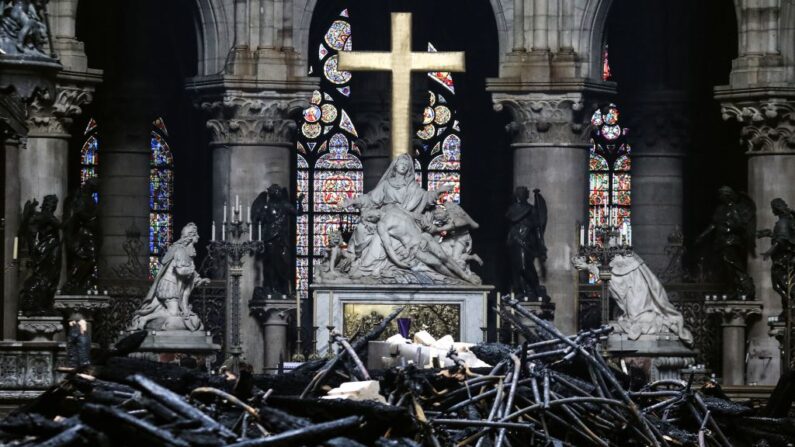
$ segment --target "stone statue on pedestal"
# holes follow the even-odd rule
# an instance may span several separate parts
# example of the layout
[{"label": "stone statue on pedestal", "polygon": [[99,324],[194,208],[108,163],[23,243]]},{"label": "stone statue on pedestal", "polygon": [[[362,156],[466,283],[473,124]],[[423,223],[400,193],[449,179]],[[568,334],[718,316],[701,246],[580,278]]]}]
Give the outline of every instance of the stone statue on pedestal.
[{"label": "stone statue on pedestal", "polygon": [[161,260],[161,265],[157,275],[144,300],[143,306],[135,312],[129,331],[139,330],[174,331],[182,330],[199,331],[203,329],[203,325],[198,316],[193,312],[189,303],[190,294],[195,287],[209,283],[209,279],[200,277],[195,267],[194,260],[196,253],[194,246],[199,240],[196,224],[190,223],[181,230],[181,238],[173,243]]},{"label": "stone statue on pedestal", "polygon": [[[630,340],[637,340],[642,335],[655,335],[667,332],[674,333],[687,347],[693,344],[693,337],[690,331],[684,327],[684,320],[682,315],[671,303],[664,288],[659,280],[641,258],[636,253],[628,255],[616,255],[610,262],[611,277],[609,283],[610,294],[622,312],[615,323],[617,331],[625,333]],[[577,269],[590,271],[595,277],[599,277],[599,267],[594,263],[590,263],[583,257],[572,258],[572,263]]]},{"label": "stone statue on pedestal", "polygon": [[718,189],[718,195],[720,202],[713,215],[711,224],[697,237],[696,244],[702,241],[711,233],[713,237],[713,251],[720,261],[726,274],[731,282],[735,298],[739,300],[743,296],[748,300],[753,300],[755,296],[755,289],[753,279],[747,272],[747,254],[755,255],[756,219],[756,207],[751,198],[744,194],[738,193],[728,186],[724,186]]},{"label": "stone statue on pedestal", "polygon": [[48,30],[46,19],[46,5],[49,0],[0,0],[0,49],[6,54],[16,54],[42,56],[46,57],[44,47],[48,39]]},{"label": "stone statue on pedestal", "polygon": [[79,189],[72,198],[65,214],[67,216],[64,220],[64,236],[67,261],[67,280],[61,290],[67,294],[80,294],[94,288],[97,282],[96,274],[97,260],[101,238],[99,223],[99,209],[95,196],[98,191],[99,183],[98,178],[89,178]]},{"label": "stone statue on pedestal", "polygon": [[259,195],[252,205],[252,216],[257,236],[261,227],[262,251],[256,254],[257,262],[261,267],[262,285],[255,290],[255,298],[263,298],[267,295],[288,295],[290,291],[291,280],[290,273],[290,218],[296,215],[296,209],[290,201],[287,189],[277,184],[273,184],[265,191]]},{"label": "stone statue on pedestal", "polygon": [[534,189],[534,206],[528,202],[529,192],[525,186],[520,186],[515,189],[513,201],[506,214],[511,226],[507,239],[507,244],[510,256],[512,279],[512,291],[518,297],[526,297],[534,301],[539,297],[546,298],[546,291],[540,284],[539,277],[534,263],[536,258],[542,263],[547,259],[547,249],[544,241],[544,237],[547,221],[547,210],[545,200],[538,189]]},{"label": "stone statue on pedestal", "polygon": [[61,243],[59,234],[61,223],[54,214],[58,203],[58,198],[54,195],[46,195],[43,200],[40,211],[37,211],[38,202],[34,199],[28,200],[24,206],[20,226],[20,235],[27,245],[30,261],[30,274],[24,281],[20,292],[19,309],[24,315],[41,315],[49,313],[53,307],[53,298],[59,283],[61,267]]},{"label": "stone statue on pedestal", "polygon": [[477,228],[477,224],[457,205],[436,204],[440,194],[451,191],[449,187],[434,191],[426,191],[416,182],[413,162],[409,154],[402,154],[393,160],[375,188],[367,194],[348,200],[341,204],[342,208],[355,207],[360,210],[361,219],[354,229],[346,249],[353,259],[348,273],[325,265],[316,271],[319,282],[334,283],[392,284],[480,284],[480,278],[469,270],[467,262],[480,260],[477,256],[471,254],[471,239],[468,233],[468,228]]},{"label": "stone statue on pedestal", "polygon": [[763,258],[772,260],[771,277],[774,290],[782,297],[782,309],[781,318],[784,319],[788,308],[795,296],[795,212],[789,208],[786,202],[779,197],[771,201],[772,212],[778,219],[773,229],[761,229],[757,234],[759,238],[767,237],[771,238],[771,248],[762,254]]}]

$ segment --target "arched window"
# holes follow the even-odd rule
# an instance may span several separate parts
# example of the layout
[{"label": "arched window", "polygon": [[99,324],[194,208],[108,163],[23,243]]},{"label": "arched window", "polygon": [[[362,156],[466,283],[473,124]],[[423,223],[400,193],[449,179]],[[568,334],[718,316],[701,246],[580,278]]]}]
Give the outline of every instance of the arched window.
[{"label": "arched window", "polygon": [[592,144],[590,151],[589,170],[589,209],[588,244],[603,245],[604,231],[610,229],[618,234],[618,244],[630,246],[632,241],[631,218],[631,147],[626,141],[627,130],[619,125],[619,110],[613,103],[604,108],[596,110],[592,116],[591,122],[593,127]]},{"label": "arched window", "polygon": [[[422,172],[420,183],[429,190],[435,190],[445,185],[452,185],[455,191],[447,197],[440,197],[440,201],[452,200],[460,203],[460,166],[461,150],[460,123],[456,116],[455,99],[455,89],[451,72],[429,72],[427,77],[436,82],[431,82],[428,93],[428,102],[423,111],[422,124],[415,134],[420,138],[421,147],[415,151],[416,168],[418,172]],[[430,42],[428,46],[429,53],[438,51]]]},{"label": "arched window", "polygon": [[173,202],[174,164],[171,150],[166,140],[168,133],[162,118],[158,118],[153,123],[153,129],[151,133],[150,148],[150,154],[149,205],[150,209],[149,220],[149,270],[152,277],[156,276],[159,265],[159,259],[165,252],[173,237]]},{"label": "arched window", "polygon": [[363,175],[360,149],[353,140],[359,135],[345,107],[350,93],[351,72],[337,70],[338,51],[352,49],[351,29],[347,8],[335,18],[318,44],[317,57],[311,63],[309,72],[321,71],[320,90],[313,92],[309,107],[304,110],[296,147],[296,190],[299,199],[296,234],[296,291],[302,299],[308,297],[308,283],[313,274],[314,260],[320,260],[326,251],[329,232],[336,230],[349,231],[358,217],[352,210],[340,208],[345,199],[361,195],[363,187]]},{"label": "arched window", "polygon": [[[80,164],[80,185],[84,184],[87,179],[94,177],[98,177],[99,153],[98,127],[95,120],[91,118],[88,123],[84,132],[85,141],[81,149]],[[94,200],[98,203],[98,194],[94,192]]]}]

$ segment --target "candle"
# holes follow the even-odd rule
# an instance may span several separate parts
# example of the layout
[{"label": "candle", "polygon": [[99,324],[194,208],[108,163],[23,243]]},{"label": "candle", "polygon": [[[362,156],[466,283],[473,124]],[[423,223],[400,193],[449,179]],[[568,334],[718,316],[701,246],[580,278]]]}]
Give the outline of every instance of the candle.
[{"label": "candle", "polygon": [[221,240],[224,241],[225,241],[226,226],[226,222],[223,222],[222,225]]},{"label": "candle", "polygon": [[297,292],[295,295],[296,299],[296,324],[297,332],[299,335],[299,339],[300,339],[301,317],[301,301],[300,296]]},{"label": "candle", "polygon": [[227,206],[226,202],[224,202],[223,211],[223,222],[225,223],[227,220]]},{"label": "candle", "polygon": [[236,195],[236,203],[235,208],[237,213],[241,212],[240,211],[239,196],[240,195]]},{"label": "candle", "polygon": [[213,219],[211,226],[211,241],[215,241],[215,233],[216,231],[215,222]]},{"label": "candle", "polygon": [[499,341],[500,320],[500,315],[499,311],[501,307],[501,297],[499,293],[497,295],[497,306],[496,319],[497,337],[497,341]]},{"label": "candle", "polygon": [[252,241],[253,239],[253,225],[249,224],[249,241]]},{"label": "candle", "polygon": [[14,237],[13,246],[12,260],[17,260],[18,258],[18,237]]},{"label": "candle", "polygon": [[249,206],[247,206],[247,222],[250,223],[251,223],[251,207]]},{"label": "candle", "polygon": [[[488,302],[488,293],[484,292],[483,295],[483,309],[482,322],[482,326],[484,329],[487,328],[487,324]],[[484,339],[483,341],[485,342],[486,335],[484,332]]]},{"label": "candle", "polygon": [[329,310],[328,315],[328,326],[332,327],[334,326],[333,321],[333,292],[330,291],[328,294],[328,304]]},{"label": "candle", "polygon": [[584,246],[585,244],[585,229],[584,225],[580,225],[580,233],[579,240],[580,246]]},{"label": "candle", "polygon": [[258,240],[262,241],[262,222],[259,222],[258,229]]}]

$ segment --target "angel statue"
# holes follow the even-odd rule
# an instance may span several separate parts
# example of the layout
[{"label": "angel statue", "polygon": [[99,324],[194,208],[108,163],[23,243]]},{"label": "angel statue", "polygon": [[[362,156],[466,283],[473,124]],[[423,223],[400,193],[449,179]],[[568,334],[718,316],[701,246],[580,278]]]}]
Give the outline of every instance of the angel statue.
[{"label": "angel statue", "polygon": [[58,203],[58,198],[54,195],[48,195],[43,198],[40,211],[36,209],[40,203],[35,199],[27,201],[24,206],[20,226],[20,236],[26,243],[29,252],[31,273],[24,281],[20,292],[19,303],[19,310],[26,315],[32,315],[45,314],[52,311],[53,300],[60,278],[62,253],[60,235],[61,224],[55,213]]},{"label": "angel statue", "polygon": [[193,260],[196,254],[194,246],[199,240],[197,226],[193,223],[189,223],[182,229],[180,238],[171,245],[161,261],[158,273],[144,300],[143,305],[135,312],[129,330],[134,331],[146,329],[164,331],[177,331],[181,330],[198,331],[203,330],[203,325],[198,316],[193,312],[189,303],[189,299],[193,288],[210,283],[209,279],[200,277],[197,271]]},{"label": "angel statue", "polygon": [[712,248],[722,264],[724,272],[729,277],[736,298],[744,297],[749,300],[753,300],[755,296],[755,289],[753,279],[747,272],[747,254],[755,255],[756,221],[756,207],[751,198],[744,194],[738,193],[728,186],[724,186],[718,189],[718,195],[720,202],[713,215],[711,224],[695,239],[697,244],[702,242],[707,236],[712,235],[713,239]]},{"label": "angel statue", "polygon": [[95,197],[99,187],[99,181],[95,176],[86,180],[72,197],[67,198],[64,223],[64,244],[67,257],[67,280],[61,290],[67,293],[83,293],[97,286],[96,270],[97,266],[97,258],[102,240],[99,223],[99,208]]},{"label": "angel statue", "polygon": [[262,286],[257,288],[254,294],[272,295],[287,295],[290,291],[290,217],[296,215],[296,210],[290,200],[287,189],[273,183],[267,190],[259,194],[252,205],[252,218],[263,243],[263,250],[256,254],[257,263],[261,269]]},{"label": "angel statue", "polygon": [[[660,281],[638,255],[630,253],[626,255],[615,255],[609,264],[611,275],[609,286],[610,295],[623,313],[614,322],[617,331],[626,334],[629,339],[636,340],[643,334],[653,335],[669,332],[675,334],[687,347],[693,344],[693,335],[684,325],[684,317],[671,303]],[[599,268],[596,264],[587,262],[585,257],[574,257],[572,263],[576,269],[588,271],[597,277],[599,276]]]},{"label": "angel statue", "polygon": [[539,189],[534,189],[534,206],[529,203],[529,190],[523,186],[515,188],[513,201],[506,214],[511,226],[507,239],[511,265],[512,281],[512,290],[518,297],[526,297],[532,300],[546,297],[546,292],[540,284],[539,278],[535,265],[536,258],[542,263],[546,261],[547,253],[544,237],[547,221],[547,209],[545,201]]},{"label": "angel statue", "polygon": [[472,219],[457,203],[451,201],[443,204],[437,204],[431,212],[421,216],[421,225],[423,230],[439,239],[440,244],[448,256],[459,264],[464,270],[469,271],[469,262],[475,262],[482,266],[483,260],[477,255],[472,253],[472,238],[469,230],[479,228],[479,224]]},{"label": "angel statue", "polygon": [[795,295],[795,212],[791,210],[785,201],[779,197],[771,201],[772,212],[778,219],[773,229],[762,229],[757,234],[760,239],[766,237],[771,238],[771,248],[762,254],[763,258],[772,260],[771,277],[774,290],[782,297],[782,312],[780,318],[784,319]]}]

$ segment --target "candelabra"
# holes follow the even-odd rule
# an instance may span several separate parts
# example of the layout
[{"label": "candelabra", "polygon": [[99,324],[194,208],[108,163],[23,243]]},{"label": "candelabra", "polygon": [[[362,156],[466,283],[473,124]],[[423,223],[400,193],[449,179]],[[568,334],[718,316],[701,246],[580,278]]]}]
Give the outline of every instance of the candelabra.
[{"label": "candelabra", "polygon": [[580,238],[579,255],[585,258],[587,262],[597,264],[599,268],[599,280],[601,280],[601,314],[602,324],[608,324],[610,317],[610,306],[609,283],[612,277],[610,263],[615,256],[631,254],[631,250],[628,227],[625,223],[620,226],[614,225],[598,226],[592,225],[587,238],[585,236],[585,227],[580,225]]},{"label": "candelabra", "polygon": [[[208,256],[215,261],[225,259],[230,282],[229,286],[231,293],[228,308],[231,314],[231,318],[227,318],[227,333],[225,337],[229,345],[226,352],[232,357],[232,369],[235,374],[239,374],[239,366],[242,349],[240,338],[240,307],[241,295],[240,286],[244,263],[244,256],[262,252],[264,248],[263,242],[259,240],[253,240],[253,225],[249,206],[245,223],[241,218],[242,210],[239,204],[239,198],[236,198],[236,204],[233,208],[231,218],[227,222],[227,206],[224,204],[224,214],[220,241],[215,238],[216,228],[213,220],[211,241],[208,245]],[[245,233],[249,233],[249,241],[241,240]]]}]

